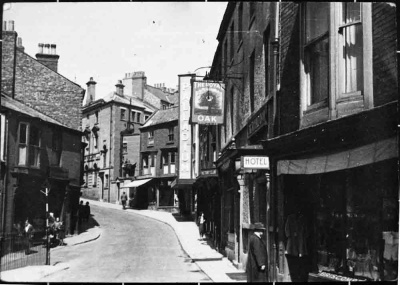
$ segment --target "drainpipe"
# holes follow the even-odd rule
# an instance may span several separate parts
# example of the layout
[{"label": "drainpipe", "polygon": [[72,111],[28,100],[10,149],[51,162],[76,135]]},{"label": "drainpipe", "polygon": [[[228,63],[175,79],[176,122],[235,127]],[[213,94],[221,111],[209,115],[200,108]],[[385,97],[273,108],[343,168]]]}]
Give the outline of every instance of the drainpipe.
[{"label": "drainpipe", "polygon": [[[273,69],[272,73],[273,91],[274,96],[273,101],[273,120],[272,124],[273,128],[272,136],[274,136],[278,133],[279,127],[277,121],[277,98],[279,89],[278,79],[279,81],[279,33],[280,11],[280,1],[276,2],[275,9],[275,20],[274,35],[274,39],[272,43],[273,51]],[[272,281],[277,281],[276,269],[277,263],[276,257],[278,253],[277,250],[277,246],[278,236],[276,231],[277,225],[276,215],[274,213],[274,220],[270,222],[272,222],[273,233],[271,238],[272,242],[272,260],[273,264],[272,269]],[[271,207],[275,213],[277,205],[274,200]],[[276,186],[275,184],[274,187],[271,187],[271,192]],[[272,186],[272,182],[270,185]]]},{"label": "drainpipe", "polygon": [[5,172],[4,183],[4,188],[1,194],[2,194],[2,204],[3,209],[2,218],[2,227],[3,237],[4,237],[6,229],[6,217],[7,209],[6,211],[7,203],[7,197],[8,189],[7,185],[8,181],[8,171],[9,165],[8,167],[9,157],[9,145],[8,141],[9,137],[8,132],[9,127],[7,115],[10,113],[8,112],[7,111],[5,118],[5,132],[4,145],[5,143],[4,150],[6,155],[5,158],[5,167],[4,174]]}]

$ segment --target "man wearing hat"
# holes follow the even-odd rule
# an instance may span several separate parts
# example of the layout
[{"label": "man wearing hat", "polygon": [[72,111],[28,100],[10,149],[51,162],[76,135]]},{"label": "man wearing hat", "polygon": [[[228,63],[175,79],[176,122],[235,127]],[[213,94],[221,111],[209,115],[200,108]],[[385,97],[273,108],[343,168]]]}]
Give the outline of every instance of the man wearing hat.
[{"label": "man wearing hat", "polygon": [[267,270],[268,266],[267,261],[267,251],[265,243],[262,239],[265,229],[264,225],[261,223],[254,223],[254,232],[249,238],[248,255],[246,268],[247,278],[247,282],[267,282]]}]

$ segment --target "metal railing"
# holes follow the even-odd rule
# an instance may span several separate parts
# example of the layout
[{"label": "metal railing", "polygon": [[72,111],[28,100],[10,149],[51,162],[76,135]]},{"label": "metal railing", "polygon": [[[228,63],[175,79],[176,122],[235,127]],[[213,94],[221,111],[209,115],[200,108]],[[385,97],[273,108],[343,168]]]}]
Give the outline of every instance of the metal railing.
[{"label": "metal railing", "polygon": [[35,232],[34,236],[29,240],[25,235],[16,233],[10,234],[0,235],[0,244],[1,248],[0,257],[0,271],[5,271],[19,268],[32,265],[46,265],[46,236],[44,232]]}]

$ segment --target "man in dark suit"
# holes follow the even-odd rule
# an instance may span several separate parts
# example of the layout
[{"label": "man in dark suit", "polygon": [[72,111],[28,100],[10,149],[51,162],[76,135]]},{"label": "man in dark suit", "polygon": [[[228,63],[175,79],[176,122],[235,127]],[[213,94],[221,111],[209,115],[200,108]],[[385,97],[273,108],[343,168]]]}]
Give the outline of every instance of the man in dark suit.
[{"label": "man in dark suit", "polygon": [[254,232],[249,238],[248,255],[246,268],[247,278],[247,282],[267,282],[267,270],[268,266],[267,261],[267,249],[265,244],[262,239],[263,233],[264,235],[265,227],[260,223],[254,223]]}]

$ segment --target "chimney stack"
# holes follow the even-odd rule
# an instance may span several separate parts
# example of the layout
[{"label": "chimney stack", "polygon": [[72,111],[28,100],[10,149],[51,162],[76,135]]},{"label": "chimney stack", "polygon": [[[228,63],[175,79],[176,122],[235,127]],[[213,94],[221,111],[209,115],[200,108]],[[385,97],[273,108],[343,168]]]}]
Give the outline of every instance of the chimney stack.
[{"label": "chimney stack", "polygon": [[17,39],[17,47],[20,51],[24,52],[24,48],[22,44],[22,40],[19,36]]},{"label": "chimney stack", "polygon": [[3,21],[3,25],[2,30],[5,31],[14,31],[14,22],[13,20],[9,20],[7,23],[7,21]]},{"label": "chimney stack", "polygon": [[56,54],[56,45],[54,44],[47,44],[39,43],[38,45],[39,49],[38,53],[36,55],[36,59],[41,63],[56,72],[58,72],[58,65],[59,55]]},{"label": "chimney stack", "polygon": [[96,100],[95,95],[95,85],[98,83],[93,80],[93,77],[90,77],[90,80],[86,83],[87,85],[87,91],[86,104],[84,105],[87,105],[92,102]]},{"label": "chimney stack", "polygon": [[121,95],[121,96],[123,95],[124,85],[122,84],[122,80],[118,80],[117,84],[115,85],[116,87],[116,91],[117,95]]}]

